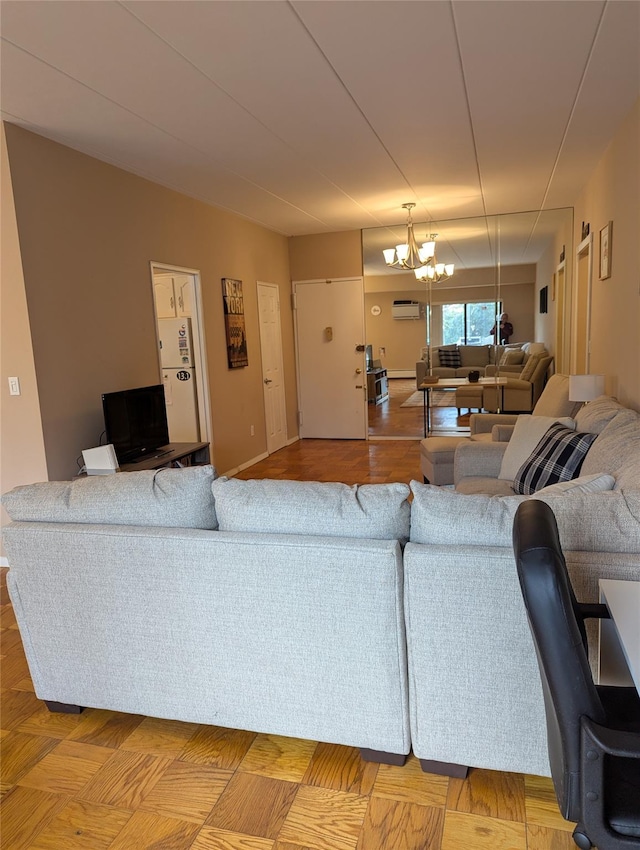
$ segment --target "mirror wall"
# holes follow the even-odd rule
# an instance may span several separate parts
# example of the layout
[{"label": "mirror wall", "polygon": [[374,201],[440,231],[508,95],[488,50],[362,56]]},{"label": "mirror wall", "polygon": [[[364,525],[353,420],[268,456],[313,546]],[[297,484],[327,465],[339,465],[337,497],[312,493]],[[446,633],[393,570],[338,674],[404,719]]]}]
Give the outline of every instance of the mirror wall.
[{"label": "mirror wall", "polygon": [[[415,364],[427,343],[434,347],[451,341],[487,342],[486,332],[493,324],[496,310],[507,312],[514,329],[510,342],[542,341],[555,358],[555,371],[568,370],[569,334],[562,317],[570,315],[570,271],[572,251],[573,209],[565,208],[485,217],[423,222],[414,217],[414,233],[419,246],[430,234],[437,233],[436,252],[438,262],[456,264],[453,276],[444,282],[431,284],[431,308],[429,312],[429,285],[417,280],[413,272],[394,269],[385,264],[382,250],[406,242],[406,219],[396,227],[363,229],[363,254],[366,326],[366,343],[372,346],[373,356],[387,371],[393,396],[394,379],[409,378],[415,375]],[[478,304],[464,330],[459,324],[461,337],[454,339],[447,323],[454,304]],[[420,305],[418,319],[394,319],[392,309],[394,301],[414,301]],[[540,293],[546,286],[546,313]],[[371,418],[380,415],[369,406]],[[561,326],[556,328],[556,317],[561,317]],[[486,311],[486,320],[479,314]],[[392,427],[387,436],[394,436]]]}]

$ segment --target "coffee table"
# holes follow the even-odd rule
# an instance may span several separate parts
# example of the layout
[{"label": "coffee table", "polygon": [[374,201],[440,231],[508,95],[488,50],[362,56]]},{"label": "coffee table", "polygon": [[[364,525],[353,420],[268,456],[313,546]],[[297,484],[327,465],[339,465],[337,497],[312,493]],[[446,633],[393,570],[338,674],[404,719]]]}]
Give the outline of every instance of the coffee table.
[{"label": "coffee table", "polygon": [[478,382],[471,382],[466,378],[441,378],[435,383],[427,383],[423,382],[418,388],[423,394],[423,429],[425,437],[433,432],[431,425],[431,406],[430,391],[434,389],[457,389],[463,386],[495,386],[500,389],[499,396],[499,407],[498,412],[501,412],[504,405],[504,388],[507,382],[507,378],[503,377],[489,377],[487,378],[480,378]]}]

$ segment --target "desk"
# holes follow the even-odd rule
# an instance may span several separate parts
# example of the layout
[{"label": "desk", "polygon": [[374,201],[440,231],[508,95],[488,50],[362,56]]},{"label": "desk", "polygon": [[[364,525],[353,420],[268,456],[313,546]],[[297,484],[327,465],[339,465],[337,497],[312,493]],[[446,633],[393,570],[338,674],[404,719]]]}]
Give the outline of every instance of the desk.
[{"label": "desk", "polygon": [[507,377],[490,377],[486,378],[480,378],[478,382],[471,383],[465,378],[441,378],[435,383],[422,383],[418,388],[423,394],[423,429],[425,437],[432,432],[431,423],[431,414],[430,391],[434,389],[456,389],[462,386],[470,385],[475,386],[496,386],[500,388],[500,407],[498,412],[500,412],[504,405],[504,388],[507,382]]},{"label": "desk", "polygon": [[605,604],[611,615],[611,620],[604,619],[600,620],[599,684],[634,685],[640,693],[640,581],[631,581],[599,579],[600,600]]},{"label": "desk", "polygon": [[187,466],[209,463],[209,443],[202,442],[198,443],[171,443],[141,458],[136,462],[120,464],[120,470],[128,472],[162,468],[166,466],[171,466],[177,462]]}]

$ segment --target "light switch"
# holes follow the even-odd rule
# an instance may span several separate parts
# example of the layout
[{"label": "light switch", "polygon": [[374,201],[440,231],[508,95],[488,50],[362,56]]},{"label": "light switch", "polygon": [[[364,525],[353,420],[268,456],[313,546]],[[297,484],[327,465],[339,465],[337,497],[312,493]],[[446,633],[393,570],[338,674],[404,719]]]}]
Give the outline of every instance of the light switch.
[{"label": "light switch", "polygon": [[19,396],[21,393],[19,379],[18,377],[8,377],[10,395],[15,396]]}]

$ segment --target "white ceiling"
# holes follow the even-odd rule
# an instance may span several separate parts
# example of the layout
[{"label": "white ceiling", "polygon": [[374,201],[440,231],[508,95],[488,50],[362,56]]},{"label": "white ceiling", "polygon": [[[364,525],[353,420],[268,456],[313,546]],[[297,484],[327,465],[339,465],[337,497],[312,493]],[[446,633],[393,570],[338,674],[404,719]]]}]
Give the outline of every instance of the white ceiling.
[{"label": "white ceiling", "polygon": [[[169,0],[88,1],[4,0],[1,4],[2,118],[149,179],[288,235],[397,225],[405,222],[404,202],[415,201],[414,219],[425,221],[571,206],[640,91],[640,3],[636,0],[332,0],[245,0],[192,2]],[[404,228],[394,227],[386,242],[394,245]]]}]

